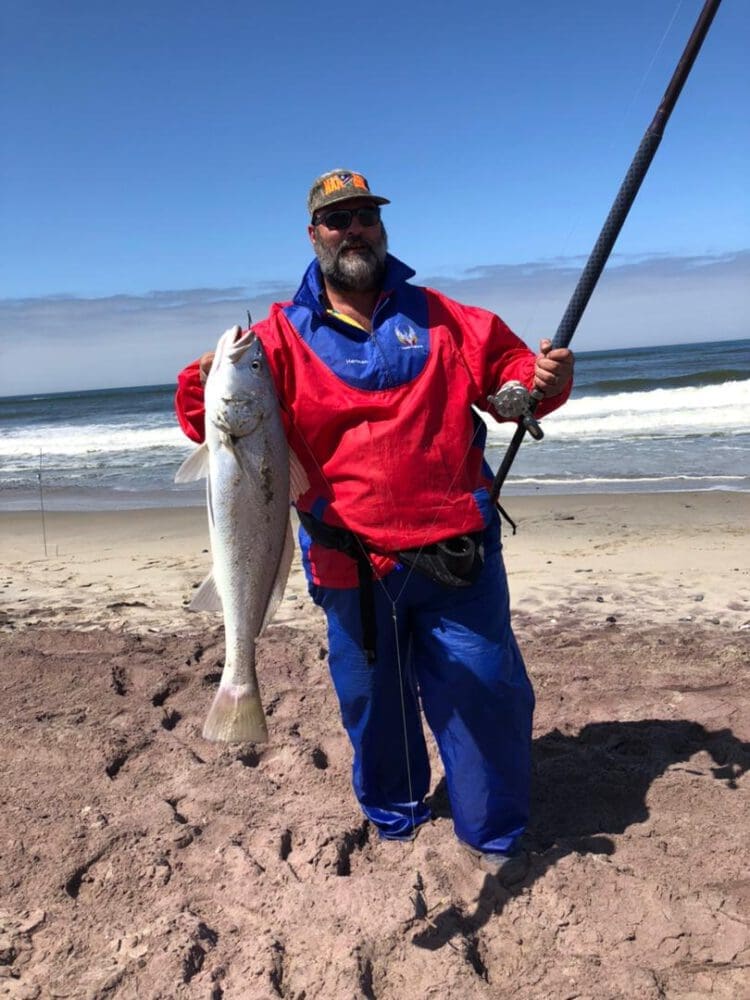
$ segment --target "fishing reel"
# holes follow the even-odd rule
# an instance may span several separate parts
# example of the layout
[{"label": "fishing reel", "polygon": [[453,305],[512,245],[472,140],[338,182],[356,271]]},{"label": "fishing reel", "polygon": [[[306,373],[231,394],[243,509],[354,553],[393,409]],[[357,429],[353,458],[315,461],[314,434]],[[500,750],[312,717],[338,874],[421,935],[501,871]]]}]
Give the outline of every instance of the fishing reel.
[{"label": "fishing reel", "polygon": [[516,420],[524,426],[526,430],[534,439],[539,440],[543,439],[543,431],[533,415],[533,408],[541,397],[530,391],[520,382],[516,380],[510,380],[502,385],[496,393],[488,395],[488,401],[499,416],[508,420]]}]

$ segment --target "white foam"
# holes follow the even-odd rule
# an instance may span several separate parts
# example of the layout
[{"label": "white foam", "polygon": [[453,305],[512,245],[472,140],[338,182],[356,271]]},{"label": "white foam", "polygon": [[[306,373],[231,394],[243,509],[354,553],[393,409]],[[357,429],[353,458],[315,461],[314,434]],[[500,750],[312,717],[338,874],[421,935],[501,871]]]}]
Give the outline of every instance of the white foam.
[{"label": "white foam", "polygon": [[705,476],[681,475],[666,475],[662,476],[603,477],[587,476],[563,478],[551,476],[547,477],[510,477],[514,485],[580,485],[652,484],[675,482],[698,483],[705,481],[710,482],[745,482],[747,477],[739,475],[709,475]]},{"label": "white foam", "polygon": [[[545,433],[550,440],[605,438],[670,437],[713,434],[732,435],[750,432],[750,380],[728,382],[713,386],[660,389],[643,392],[584,397],[570,400],[559,410],[547,416],[543,422]],[[507,430],[498,430],[498,424],[490,422],[490,439],[509,436]]]},{"label": "white foam", "polygon": [[106,425],[69,425],[49,424],[10,431],[0,439],[0,457],[17,459],[38,456],[40,451],[46,456],[81,456],[108,453],[120,453],[161,448],[174,449],[185,452],[192,446],[176,424],[146,427],[129,424],[120,426]]},{"label": "white foam", "polygon": [[[750,380],[728,382],[713,386],[660,389],[642,392],[573,398],[562,408],[546,417],[543,422],[545,434],[550,441],[674,437],[717,434],[730,437],[750,431]],[[50,458],[56,456],[69,458],[166,449],[174,452],[176,461],[190,451],[191,445],[171,416],[147,423],[69,425],[52,423],[8,430],[0,438],[0,460],[38,460],[40,450]],[[499,425],[487,416],[490,445],[502,445],[514,431],[514,424]]]}]

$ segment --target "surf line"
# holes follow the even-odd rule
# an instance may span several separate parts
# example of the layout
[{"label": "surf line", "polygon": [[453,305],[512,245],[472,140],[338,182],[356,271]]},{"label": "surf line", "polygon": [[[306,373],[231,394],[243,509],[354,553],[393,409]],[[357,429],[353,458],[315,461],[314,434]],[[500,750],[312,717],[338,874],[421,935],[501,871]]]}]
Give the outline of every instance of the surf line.
[{"label": "surf line", "polygon": [[[618,192],[552,341],[552,349],[567,347],[576,330],[661,141],[665,128],[722,0],[706,0],[658,108],[642,139]],[[527,432],[540,441],[544,433],[532,414],[543,397],[536,389],[530,392],[515,384],[489,397],[491,405],[504,416],[518,418],[518,424],[493,481],[490,496],[493,505],[497,504],[502,487]]]}]

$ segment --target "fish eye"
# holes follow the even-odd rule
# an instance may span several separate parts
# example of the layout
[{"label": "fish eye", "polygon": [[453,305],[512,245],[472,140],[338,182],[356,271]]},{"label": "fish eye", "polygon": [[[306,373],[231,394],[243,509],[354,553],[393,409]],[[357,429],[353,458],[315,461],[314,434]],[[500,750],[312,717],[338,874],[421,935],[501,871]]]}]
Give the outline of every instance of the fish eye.
[{"label": "fish eye", "polygon": [[260,369],[261,365],[259,360],[256,359],[251,362],[251,368],[256,371]]}]

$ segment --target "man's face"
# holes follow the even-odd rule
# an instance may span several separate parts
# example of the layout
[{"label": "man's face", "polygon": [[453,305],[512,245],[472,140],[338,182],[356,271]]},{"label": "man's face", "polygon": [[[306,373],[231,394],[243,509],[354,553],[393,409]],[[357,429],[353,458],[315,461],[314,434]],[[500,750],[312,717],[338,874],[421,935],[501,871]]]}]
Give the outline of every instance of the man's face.
[{"label": "man's face", "polygon": [[370,226],[363,226],[355,214],[345,229],[330,229],[320,217],[330,211],[371,207],[372,203],[361,197],[339,202],[316,213],[317,224],[308,226],[308,233],[324,276],[333,287],[342,291],[372,291],[379,288],[382,279],[387,248],[387,234],[380,220]]}]

